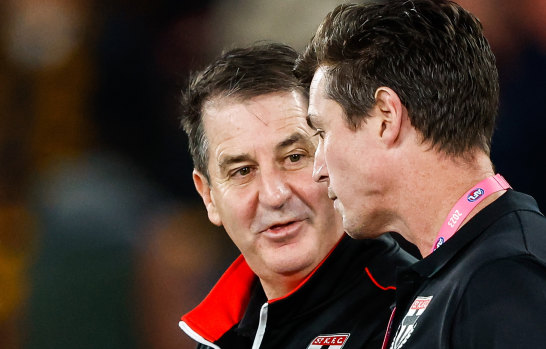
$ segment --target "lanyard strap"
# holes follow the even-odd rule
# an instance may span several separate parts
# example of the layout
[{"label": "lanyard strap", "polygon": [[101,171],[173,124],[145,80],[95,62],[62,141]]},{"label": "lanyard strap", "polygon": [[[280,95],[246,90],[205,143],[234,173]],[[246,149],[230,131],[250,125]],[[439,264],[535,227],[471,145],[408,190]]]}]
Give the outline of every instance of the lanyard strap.
[{"label": "lanyard strap", "polygon": [[382,349],[387,349],[390,340],[392,329],[392,324],[394,316],[396,311],[396,307],[394,307],[391,313],[391,316],[390,316],[387,328],[382,345]]},{"label": "lanyard strap", "polygon": [[[439,247],[446,241],[454,235],[464,220],[477,205],[487,197],[492,194],[502,190],[510,189],[511,187],[507,181],[499,174],[486,178],[477,184],[459,199],[448,215],[441,228],[432,249],[431,253]],[[392,312],[389,321],[381,349],[387,349],[392,332],[393,319],[396,311],[396,306]]]},{"label": "lanyard strap", "polygon": [[481,181],[461,197],[449,213],[440,230],[433,245],[431,253],[433,252],[454,235],[464,220],[477,205],[487,197],[492,194],[502,190],[510,189],[511,187],[505,179],[499,174],[489,177]]}]

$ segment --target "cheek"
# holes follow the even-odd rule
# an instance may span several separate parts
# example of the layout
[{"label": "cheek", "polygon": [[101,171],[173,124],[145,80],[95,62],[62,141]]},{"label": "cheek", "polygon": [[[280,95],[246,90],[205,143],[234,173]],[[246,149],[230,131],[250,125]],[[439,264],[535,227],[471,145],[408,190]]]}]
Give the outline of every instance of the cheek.
[{"label": "cheek", "polygon": [[246,187],[244,188],[228,188],[222,192],[220,196],[217,197],[217,203],[220,208],[219,212],[220,214],[226,230],[237,231],[241,229],[241,227],[249,227],[255,214],[256,204],[253,199],[254,196],[250,187]]},{"label": "cheek", "polygon": [[352,162],[348,160],[350,156],[355,153],[356,149],[350,149],[345,143],[339,142],[335,138],[331,138],[325,141],[323,150],[324,152],[324,157],[330,178],[330,180],[335,179],[344,173],[344,171],[350,170]]},{"label": "cheek", "polygon": [[297,171],[287,173],[288,176],[287,179],[290,183],[291,190],[299,197],[308,204],[313,202],[313,200],[319,200],[323,195],[327,195],[327,189],[326,185],[322,185],[325,183],[318,183],[314,181],[312,176],[313,172],[312,163],[304,168]]},{"label": "cheek", "polygon": [[305,177],[301,177],[298,181],[293,181],[293,190],[304,204],[311,209],[319,219],[323,219],[328,220],[331,215],[335,213],[332,202],[328,197],[328,184],[325,182],[315,182],[311,177],[311,172],[308,172]]},{"label": "cheek", "polygon": [[307,202],[309,202],[311,206],[317,206],[323,202],[330,201],[327,195],[327,186],[326,182],[322,182],[318,183],[313,181],[312,178],[299,186],[299,191],[304,193],[302,194],[307,198]]}]

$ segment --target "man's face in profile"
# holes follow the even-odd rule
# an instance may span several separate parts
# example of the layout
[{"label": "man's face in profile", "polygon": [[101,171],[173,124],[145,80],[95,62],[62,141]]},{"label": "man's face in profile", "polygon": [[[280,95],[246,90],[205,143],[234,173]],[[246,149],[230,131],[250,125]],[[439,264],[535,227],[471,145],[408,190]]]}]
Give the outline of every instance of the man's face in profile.
[{"label": "man's face in profile", "polygon": [[319,67],[314,76],[310,89],[310,96],[308,121],[320,138],[315,156],[313,177],[315,181],[329,183],[328,194],[336,209],[343,216],[343,226],[349,235],[356,238],[367,237],[375,237],[383,233],[382,224],[385,212],[384,198],[385,184],[388,180],[383,163],[383,150],[376,134],[378,118],[372,114],[355,130],[351,129],[345,119],[344,112],[340,105],[329,97],[326,92],[327,80],[327,71],[325,67]]}]

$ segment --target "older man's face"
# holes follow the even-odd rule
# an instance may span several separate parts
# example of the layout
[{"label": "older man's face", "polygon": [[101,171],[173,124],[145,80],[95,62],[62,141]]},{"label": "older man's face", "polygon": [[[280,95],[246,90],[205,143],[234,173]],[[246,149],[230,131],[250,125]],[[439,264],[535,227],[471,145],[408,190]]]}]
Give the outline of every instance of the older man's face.
[{"label": "older man's face", "polygon": [[[208,102],[204,108],[204,123],[206,136],[209,142],[209,163],[210,185],[204,185],[201,192],[208,210],[210,220],[217,225],[222,225],[245,257],[250,266],[259,277],[268,279],[299,273],[306,275],[327,255],[343,234],[340,217],[336,213],[327,195],[327,184],[312,181],[312,172],[316,142],[305,120],[307,113],[307,99],[295,91],[262,95],[243,102],[231,97],[222,97]],[[204,178],[197,172],[193,179],[204,182]]]}]

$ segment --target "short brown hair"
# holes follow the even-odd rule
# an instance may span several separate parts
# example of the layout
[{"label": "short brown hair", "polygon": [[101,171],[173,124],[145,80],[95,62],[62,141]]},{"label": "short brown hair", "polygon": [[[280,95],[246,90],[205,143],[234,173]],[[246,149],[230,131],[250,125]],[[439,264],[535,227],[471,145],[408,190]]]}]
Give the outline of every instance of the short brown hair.
[{"label": "short brown hair", "polygon": [[316,69],[320,66],[326,67],[326,92],[328,97],[340,104],[345,114],[347,124],[355,130],[362,122],[375,103],[375,91],[383,85],[395,91],[408,111],[412,126],[422,134],[424,141],[430,141],[433,147],[453,155],[461,155],[477,146],[489,154],[498,106],[498,75],[493,54],[483,33],[481,24],[474,16],[453,2],[440,0],[400,0],[360,5],[339,5],[324,19],[310,43],[298,61],[296,71],[303,82],[309,84]]}]

